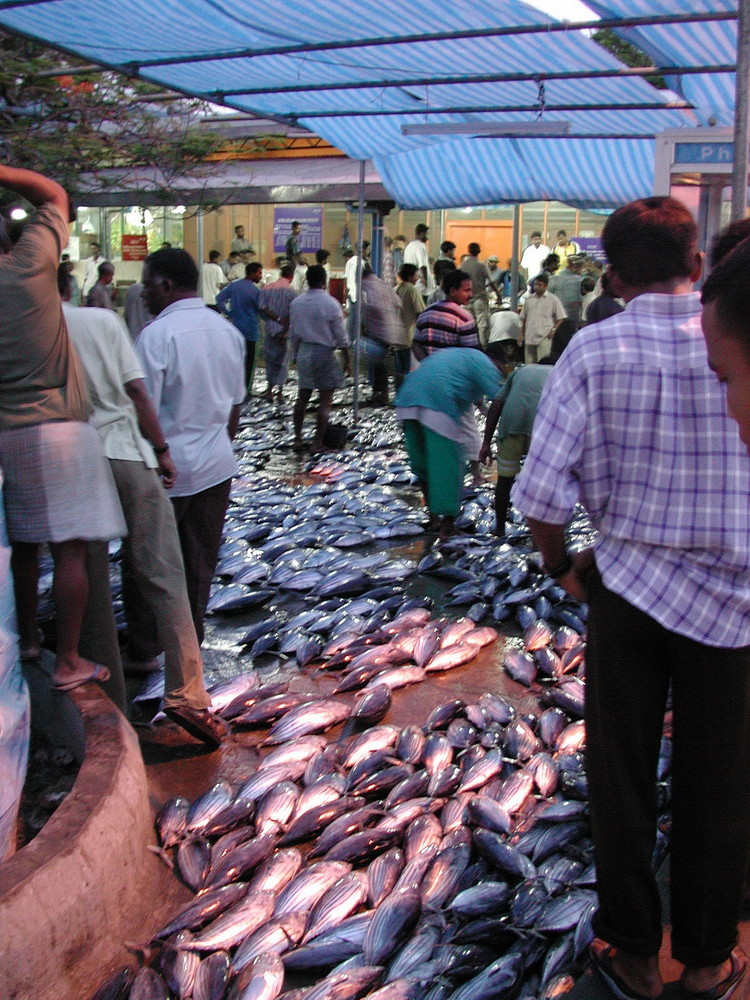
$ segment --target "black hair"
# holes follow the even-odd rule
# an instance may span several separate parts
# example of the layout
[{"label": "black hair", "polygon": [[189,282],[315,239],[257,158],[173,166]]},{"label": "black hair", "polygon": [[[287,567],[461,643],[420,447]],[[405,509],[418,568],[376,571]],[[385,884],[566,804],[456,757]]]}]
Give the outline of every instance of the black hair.
[{"label": "black hair", "polygon": [[213,261],[217,259],[220,259],[221,255],[218,250],[211,250],[209,253],[209,261]]},{"label": "black hair", "polygon": [[731,223],[727,227],[717,234],[712,243],[710,254],[710,264],[712,268],[717,266],[721,260],[750,235],[750,218],[745,218]]},{"label": "black hair", "polygon": [[330,251],[322,248],[316,251],[316,262],[322,265],[327,261],[330,256]]},{"label": "black hair", "polygon": [[459,288],[464,281],[471,280],[469,275],[465,272],[457,268],[453,268],[445,273],[442,279],[442,289],[448,297],[450,292]]},{"label": "black hair", "polygon": [[646,287],[678,277],[689,277],[693,270],[697,245],[697,229],[695,221],[686,207],[676,199],[665,196],[656,196],[635,201],[616,210],[607,220],[602,235],[603,245],[610,267],[626,285],[638,288]]},{"label": "black hair", "polygon": [[703,286],[701,297],[702,304],[715,303],[718,316],[727,335],[741,342],[750,353],[750,282],[746,279],[750,271],[750,238],[746,238],[725,256],[712,271]]},{"label": "black hair", "polygon": [[319,264],[309,266],[306,273],[306,278],[309,288],[314,289],[325,288],[327,275],[324,267]]},{"label": "black hair", "polygon": [[398,275],[402,281],[411,281],[412,277],[416,274],[419,269],[417,266],[411,263],[407,263],[402,265],[398,272]]},{"label": "black hair", "polygon": [[190,254],[182,248],[164,248],[151,253],[144,262],[144,267],[148,269],[150,274],[171,281],[175,288],[185,291],[197,291],[199,274],[196,264]]}]

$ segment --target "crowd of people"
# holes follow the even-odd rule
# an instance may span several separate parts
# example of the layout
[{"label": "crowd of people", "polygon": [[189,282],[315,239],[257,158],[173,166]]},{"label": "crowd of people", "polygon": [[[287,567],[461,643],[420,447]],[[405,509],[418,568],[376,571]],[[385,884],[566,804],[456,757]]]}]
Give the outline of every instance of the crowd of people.
[{"label": "crowd of people", "polygon": [[[672,710],[671,905],[673,954],[684,966],[681,985],[688,1000],[724,1000],[744,977],[747,961],[736,941],[750,846],[750,780],[743,756],[750,743],[750,293],[750,221],[734,225],[716,242],[702,297],[692,290],[702,271],[696,227],[687,209],[671,198],[647,198],[614,211],[602,233],[609,269],[587,283],[579,247],[562,232],[551,251],[535,232],[521,260],[526,288],[519,315],[500,308],[506,286],[493,255],[485,262],[473,243],[458,267],[450,240],[430,264],[427,226],[387,244],[382,278],[353,253],[347,266],[348,312],[360,317],[375,405],[388,402],[388,357],[393,355],[396,407],[411,465],[424,495],[430,528],[446,539],[460,508],[465,469],[489,460],[497,434],[497,533],[503,535],[510,498],[528,522],[548,576],[589,606],[586,703],[587,771],[599,899],[592,962],[616,997],[647,1000],[660,996],[661,909],[651,861],[657,831],[656,771],[665,712]],[[350,370],[349,345],[354,326],[330,293],[325,250],[299,283],[299,227],[293,227],[276,280],[260,288],[262,268],[250,260],[238,276],[213,251],[200,269],[186,251],[165,246],[146,257],[139,292],[144,322],[132,343],[110,305],[111,272],[94,247],[80,291],[64,258],[71,208],[61,186],[31,171],[0,165],[0,185],[25,197],[36,209],[21,231],[0,226],[0,450],[22,660],[33,664],[41,654],[36,612],[40,544],[50,546],[58,634],[52,685],[61,692],[97,679],[124,708],[123,669],[109,591],[107,543],[123,538],[123,597],[129,628],[125,667],[145,674],[164,656],[166,716],[211,747],[224,737],[205,690],[200,650],[205,612],[236,464],[231,444],[251,381],[261,319],[265,323],[266,398],[282,392],[288,363],[296,363],[295,448],[306,448],[302,421],[314,390],[320,396],[312,449],[322,449],[333,396]],[[598,531],[594,548],[568,552],[565,528],[580,502]],[[242,227],[237,226],[229,257],[253,254]],[[490,401],[482,439],[474,412]]]}]

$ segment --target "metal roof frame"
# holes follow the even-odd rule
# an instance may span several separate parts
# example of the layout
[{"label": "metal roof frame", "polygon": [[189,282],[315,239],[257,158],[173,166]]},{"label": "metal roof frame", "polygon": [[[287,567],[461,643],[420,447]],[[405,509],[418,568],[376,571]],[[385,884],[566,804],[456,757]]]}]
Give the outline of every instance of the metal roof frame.
[{"label": "metal roof frame", "polygon": [[[448,8],[428,0],[411,0],[410,19],[433,30],[407,32],[399,0],[363,0],[327,19],[316,0],[292,0],[285,6],[242,12],[229,0],[118,0],[118,19],[113,23],[109,0],[0,0],[0,25],[98,65],[143,78],[178,93],[201,97],[269,120],[311,129],[352,158],[372,160],[392,195],[405,207],[430,207],[555,197],[603,208],[650,192],[654,135],[662,129],[732,121],[738,8],[750,0],[585,0],[600,19],[559,22],[517,0],[457,0]],[[400,123],[473,123],[480,114],[501,125],[561,112],[571,115],[569,134],[538,139],[460,137],[401,134]],[[627,38],[633,34],[654,63],[645,67],[625,67],[584,33],[594,28],[609,28]],[[563,137],[569,149],[597,164],[598,172],[579,171],[578,188],[571,190],[568,177],[549,187],[550,164],[567,156],[558,144]],[[672,80],[675,93],[656,90],[642,78],[657,73]],[[577,99],[575,83],[597,84],[590,100]],[[489,66],[508,65],[510,56],[519,68],[494,73]],[[490,101],[477,88],[493,86]]]}]

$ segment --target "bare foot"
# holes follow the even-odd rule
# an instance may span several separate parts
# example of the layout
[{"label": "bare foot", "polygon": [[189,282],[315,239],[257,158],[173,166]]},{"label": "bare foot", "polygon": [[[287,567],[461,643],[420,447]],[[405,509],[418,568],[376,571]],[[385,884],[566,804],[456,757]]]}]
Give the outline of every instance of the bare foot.
[{"label": "bare foot", "polygon": [[74,662],[57,659],[52,679],[53,688],[65,691],[92,681],[106,682],[110,676],[109,670],[104,666],[79,657]]},{"label": "bare foot", "polygon": [[721,995],[727,995],[727,990],[731,991],[741,979],[746,967],[746,959],[741,949],[735,948],[729,959],[719,965],[696,967],[690,967],[686,966],[680,981],[684,990],[690,993],[698,993],[709,992],[721,984],[727,988],[720,991]]},{"label": "bare foot", "polygon": [[444,516],[441,521],[438,536],[440,541],[445,541],[455,533],[454,522],[454,518],[451,516]]},{"label": "bare foot", "polygon": [[663,992],[663,984],[658,967],[658,959],[633,956],[618,950],[613,954],[612,965],[616,972],[635,992],[647,997],[657,997]]}]

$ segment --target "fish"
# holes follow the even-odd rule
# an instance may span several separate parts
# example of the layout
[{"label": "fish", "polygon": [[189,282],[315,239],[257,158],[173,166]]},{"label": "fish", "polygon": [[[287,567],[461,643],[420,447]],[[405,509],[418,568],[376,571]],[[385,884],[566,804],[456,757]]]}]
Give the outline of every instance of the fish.
[{"label": "fish", "polygon": [[375,912],[364,939],[362,949],[365,960],[368,965],[381,965],[394,954],[402,941],[406,939],[418,920],[422,906],[419,890],[408,887],[401,889],[395,889],[380,905]]},{"label": "fish", "polygon": [[[352,870],[352,864],[334,860],[324,860],[310,865],[300,872],[284,889],[276,898],[273,914],[278,917],[291,913],[303,911],[307,912],[322,895],[343,876]],[[300,934],[300,939],[304,931],[304,927]]]},{"label": "fish", "polygon": [[274,1000],[281,992],[284,980],[284,963],[278,954],[272,952],[262,954],[247,964],[241,971],[234,986],[237,1000]]},{"label": "fish", "polygon": [[307,917],[305,913],[295,912],[288,912],[272,918],[240,944],[232,960],[233,969],[239,972],[255,959],[271,953],[282,955],[300,940],[305,928]]},{"label": "fish", "polygon": [[303,945],[339,923],[360,907],[368,897],[368,876],[364,872],[352,871],[343,876],[322,895],[311,911],[306,930],[301,942]]},{"label": "fish", "polygon": [[282,743],[315,733],[324,731],[338,724],[348,717],[350,710],[348,704],[338,699],[329,698],[313,701],[293,708],[275,723],[264,742],[267,745]]},{"label": "fish", "polygon": [[248,895],[228,909],[206,927],[191,937],[183,946],[189,950],[214,952],[218,950],[232,948],[245,939],[266,922],[272,916],[274,904],[274,894],[269,892],[257,892]]}]

